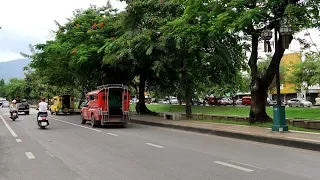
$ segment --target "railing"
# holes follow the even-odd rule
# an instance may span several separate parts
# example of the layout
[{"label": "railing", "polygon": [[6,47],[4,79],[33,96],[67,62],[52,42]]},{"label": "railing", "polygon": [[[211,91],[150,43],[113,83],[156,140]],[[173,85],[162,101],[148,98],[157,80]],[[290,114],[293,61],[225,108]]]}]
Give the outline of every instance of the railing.
[{"label": "railing", "polygon": [[101,89],[114,88],[121,88],[128,89],[128,86],[121,84],[108,84],[106,85],[102,85],[97,87],[97,89]]}]

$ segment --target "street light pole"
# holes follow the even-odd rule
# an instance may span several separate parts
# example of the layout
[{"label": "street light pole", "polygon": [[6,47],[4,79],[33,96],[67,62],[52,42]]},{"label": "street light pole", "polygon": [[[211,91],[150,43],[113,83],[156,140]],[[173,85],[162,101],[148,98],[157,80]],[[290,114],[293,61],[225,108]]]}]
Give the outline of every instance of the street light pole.
[{"label": "street light pole", "polygon": [[[277,63],[276,72],[276,95],[277,105],[280,106],[281,106],[281,100],[280,85],[280,66],[279,68],[280,62],[278,65]],[[277,39],[278,40],[277,28],[276,27],[274,32],[275,40],[275,51],[276,59],[277,59],[281,58],[279,57],[279,53],[280,52],[276,51],[278,47]]]},{"label": "street light pole", "polygon": [[[273,119],[272,131],[281,132],[286,132],[289,130],[287,125],[286,122],[285,110],[285,106],[282,106],[280,92],[280,61],[279,48],[278,39],[277,28],[275,28],[275,55],[277,59],[275,60],[279,60],[279,63],[277,63],[276,70],[276,78],[277,104],[274,106],[273,111],[274,118]],[[283,49],[288,49],[289,47],[290,41],[290,37],[293,33],[291,27],[284,25],[283,25],[279,27],[280,38],[282,38],[282,45],[281,43]]]}]

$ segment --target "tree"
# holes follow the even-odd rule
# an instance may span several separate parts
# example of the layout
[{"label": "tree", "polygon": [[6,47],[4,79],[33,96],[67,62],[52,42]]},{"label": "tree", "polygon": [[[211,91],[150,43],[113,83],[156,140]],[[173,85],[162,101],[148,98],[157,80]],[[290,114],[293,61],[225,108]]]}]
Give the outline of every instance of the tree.
[{"label": "tree", "polygon": [[1,79],[0,82],[0,97],[4,97],[5,95],[5,83],[4,79]]},{"label": "tree", "polygon": [[[318,0],[312,1],[286,0],[275,0],[263,1],[257,0],[253,1],[249,0],[239,1],[232,1],[222,0],[224,1],[214,2],[216,8],[219,8],[220,13],[217,14],[218,11],[212,10],[212,26],[211,30],[215,32],[232,32],[239,35],[243,34],[244,39],[249,39],[246,37],[250,37],[251,45],[251,55],[248,64],[250,68],[251,82],[250,86],[252,99],[250,113],[250,123],[259,122],[271,121],[271,119],[266,113],[265,107],[267,96],[267,91],[274,78],[276,71],[285,50],[282,45],[284,41],[284,37],[280,34],[276,43],[277,45],[270,63],[268,67],[261,77],[259,76],[257,63],[258,59],[258,45],[261,33],[264,29],[279,30],[280,25],[282,20],[284,20],[297,32],[304,28],[314,27],[318,26],[319,12],[320,4]],[[287,42],[290,44],[294,36],[290,36]]]},{"label": "tree", "polygon": [[288,81],[295,84],[297,89],[298,88],[306,88],[311,85],[313,85],[320,84],[320,53],[318,52],[311,52],[305,54],[305,60],[299,64],[297,64],[293,66],[294,70],[292,72],[291,76],[288,77]]},{"label": "tree", "polygon": [[115,38],[106,42],[105,46],[100,50],[106,53],[105,54],[104,63],[116,67],[120,67],[121,71],[129,72],[133,77],[139,76],[139,89],[138,87],[139,101],[137,108],[142,114],[146,113],[147,114],[152,112],[146,107],[144,93],[147,87],[151,88],[154,87],[167,85],[171,78],[175,76],[174,72],[164,60],[162,60],[163,54],[163,49],[159,45],[159,38],[161,37],[160,28],[169,21],[174,19],[178,15],[182,13],[181,8],[179,4],[169,1],[162,3],[157,0],[139,0],[137,1],[126,1],[127,3],[126,11],[119,14],[121,16],[121,20],[117,25],[122,28],[115,34]]},{"label": "tree", "polygon": [[7,84],[6,83],[4,90],[5,88],[5,96],[8,98],[13,98],[11,99],[19,98],[21,99],[26,97],[26,83],[23,79],[11,78]]},{"label": "tree", "polygon": [[161,28],[163,43],[166,47],[167,51],[167,58],[174,66],[180,76],[180,86],[183,91],[183,95],[186,101],[186,115],[188,118],[192,118],[191,107],[191,103],[193,95],[199,84],[205,84],[209,85],[213,84],[217,86],[224,84],[236,84],[239,71],[243,68],[243,52],[238,38],[227,32],[217,33],[212,33],[209,31],[210,15],[207,10],[213,7],[208,1],[200,1],[188,0],[179,2],[185,7],[183,15],[169,23],[165,26]]},{"label": "tree", "polygon": [[[43,77],[46,77],[43,82],[48,86],[57,86],[63,88],[76,89],[81,92],[85,89],[89,90],[93,90],[100,85],[110,83],[125,83],[133,78],[124,71],[120,71],[120,69],[116,67],[107,65],[102,63],[104,57],[104,53],[99,53],[98,51],[104,44],[106,39],[112,41],[117,30],[116,26],[118,15],[115,10],[107,2],[107,6],[99,7],[92,5],[87,10],[75,10],[73,16],[63,25],[62,25],[55,21],[58,29],[55,33],[55,39],[42,44],[38,44],[34,46],[33,55],[29,56],[32,60],[30,64],[31,69],[35,70],[35,73]],[[83,102],[84,93],[81,97]]]}]

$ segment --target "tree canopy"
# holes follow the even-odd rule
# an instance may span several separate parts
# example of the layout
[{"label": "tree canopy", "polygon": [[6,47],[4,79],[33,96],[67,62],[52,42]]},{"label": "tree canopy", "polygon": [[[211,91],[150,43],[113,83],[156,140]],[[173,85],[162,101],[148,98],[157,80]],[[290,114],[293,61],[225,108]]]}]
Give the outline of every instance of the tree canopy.
[{"label": "tree canopy", "polygon": [[[253,97],[253,103],[250,117],[255,121],[267,118],[264,105],[267,90],[274,78],[275,70],[285,50],[282,46],[278,46],[273,56],[263,68],[263,72],[258,73],[258,56],[258,43],[261,31],[265,29],[278,29],[283,19],[297,31],[309,27],[314,27],[318,24],[314,21],[319,17],[319,4],[312,1],[298,2],[297,0],[287,1],[274,0],[270,1],[245,1],[171,0],[166,1],[152,0],[142,0],[132,1],[128,0],[126,10],[119,12],[112,8],[109,2],[103,7],[92,5],[86,10],[79,9],[74,11],[73,16],[64,25],[56,22],[57,28],[54,32],[55,38],[45,43],[31,46],[32,54],[23,56],[31,58],[30,71],[25,81],[30,97],[39,94],[39,89],[46,89],[46,94],[58,93],[62,89],[72,89],[81,93],[83,89],[94,90],[98,85],[110,83],[125,83],[133,87],[139,96],[138,110],[144,113],[149,113],[144,101],[144,93],[146,89],[161,92],[169,95],[173,94],[186,101],[186,115],[191,118],[191,100],[197,94],[222,94],[226,92],[233,94],[238,91],[246,89],[243,82],[248,82],[248,77],[244,77],[242,73],[250,67],[250,86]],[[249,48],[252,53],[247,66],[245,62],[245,51]],[[281,44],[283,39],[281,34],[279,39],[276,43]],[[41,87],[35,86],[34,81],[42,85]]]}]

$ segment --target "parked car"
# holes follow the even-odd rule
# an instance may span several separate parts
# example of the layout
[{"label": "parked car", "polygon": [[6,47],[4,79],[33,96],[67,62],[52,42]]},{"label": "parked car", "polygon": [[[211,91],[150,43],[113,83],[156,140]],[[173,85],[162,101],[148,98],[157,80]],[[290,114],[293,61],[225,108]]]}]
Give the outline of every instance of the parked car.
[{"label": "parked car", "polygon": [[229,98],[223,98],[219,100],[218,103],[220,105],[224,105],[224,106],[228,105],[232,105],[233,103],[233,101]]},{"label": "parked car", "polygon": [[299,98],[292,98],[294,99],[290,99],[287,103],[289,107],[311,107],[312,105],[313,104],[309,101]]},{"label": "parked car", "polygon": [[1,106],[3,107],[1,108],[7,107],[11,106],[10,105],[8,101],[3,101]]},{"label": "parked car", "polygon": [[206,103],[207,102],[203,99],[200,98],[196,99],[196,98],[192,100],[192,104],[195,105],[205,105]]},{"label": "parked car", "polygon": [[209,105],[211,106],[215,104],[214,101],[214,97],[208,97],[206,98]]},{"label": "parked car", "polygon": [[242,98],[242,105],[248,106],[246,105],[251,105],[251,97],[249,96],[245,96],[243,97]]},{"label": "parked car", "polygon": [[159,104],[170,104],[170,103],[169,99],[161,99],[160,101],[159,99]]},{"label": "parked car", "polygon": [[276,101],[272,100],[269,98],[267,98],[267,104],[270,106],[276,105],[278,103]]},{"label": "parked car", "polygon": [[170,98],[170,104],[178,104],[178,99],[176,97],[172,96]]},{"label": "parked car", "polygon": [[242,99],[238,99],[237,101],[236,99],[236,103],[235,101],[236,105],[242,105]]}]

